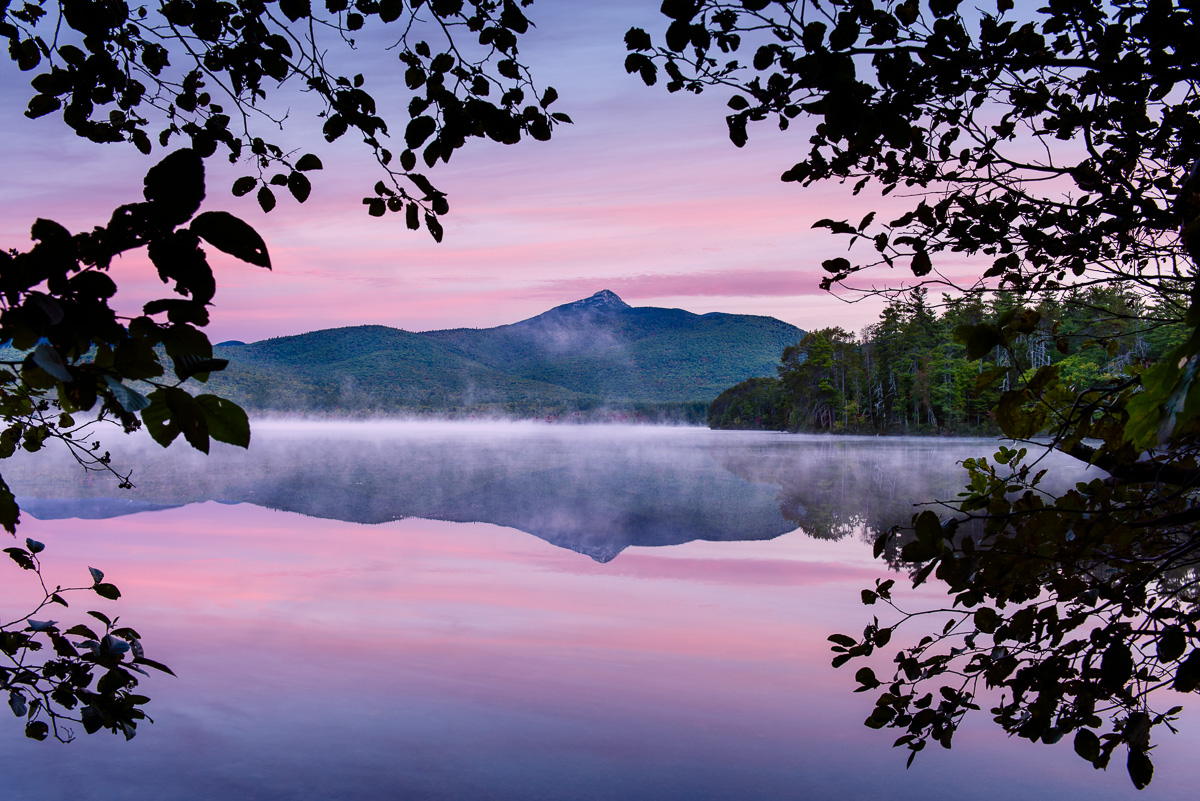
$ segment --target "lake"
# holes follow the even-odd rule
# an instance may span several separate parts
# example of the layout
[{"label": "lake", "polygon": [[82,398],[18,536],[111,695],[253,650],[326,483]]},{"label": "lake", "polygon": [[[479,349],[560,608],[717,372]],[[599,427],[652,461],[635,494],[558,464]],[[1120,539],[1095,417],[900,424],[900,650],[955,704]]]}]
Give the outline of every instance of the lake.
[{"label": "lake", "polygon": [[[1053,747],[1008,739],[982,712],[968,718],[949,751],[927,750],[905,771],[906,750],[889,747],[899,732],[866,729],[873,694],[854,694],[853,666],[831,669],[828,634],[857,632],[883,609],[861,606],[858,592],[888,571],[871,557],[871,534],[910,517],[914,500],[953,496],[962,480],[957,461],[996,450],[987,440],[831,438],[681,428],[560,426],[540,424],[258,422],[249,452],[220,446],[209,456],[112,434],[105,441],[117,464],[132,467],[135,490],[119,491],[111,478],[85,474],[62,453],[21,454],[2,467],[24,510],[19,536],[42,540],[49,581],[88,584],[86,566],[97,566],[124,592],[121,600],[87,602],[141,631],[147,656],[170,665],[179,678],[157,674],[141,682],[152,718],[130,743],[103,732],[66,744],[26,741],[16,719],[0,727],[3,799],[816,799],[1168,799],[1191,796],[1199,780],[1200,705],[1190,703],[1176,735],[1160,737],[1153,785],[1139,794],[1118,759],[1102,774],[1073,754],[1069,738]],[[0,615],[25,614],[33,576],[9,566],[0,585]],[[938,600],[936,585],[900,594],[910,603]],[[1065,461],[1053,465],[1051,479],[1073,482],[1075,470]],[[81,614],[82,598],[55,617]]]}]

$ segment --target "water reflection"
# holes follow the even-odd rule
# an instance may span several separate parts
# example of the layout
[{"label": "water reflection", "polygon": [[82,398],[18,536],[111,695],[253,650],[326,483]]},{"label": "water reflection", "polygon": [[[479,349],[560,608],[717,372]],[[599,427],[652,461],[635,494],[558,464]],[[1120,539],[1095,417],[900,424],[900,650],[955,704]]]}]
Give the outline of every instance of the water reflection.
[{"label": "water reflection", "polygon": [[107,517],[206,501],[253,504],[328,519],[374,524],[404,518],[489,523],[518,529],[605,563],[630,546],[667,546],[689,541],[767,540],[798,528],[816,538],[839,539],[859,530],[867,538],[911,517],[914,502],[954,497],[964,483],[960,460],[992,452],[995,441],[966,440],[796,437],[782,434],[608,427],[571,428],[519,425],[358,425],[318,426],[278,423],[258,426],[249,452],[224,447],[207,458],[177,449],[164,453],[150,442],[117,455],[134,468],[135,491],[118,491],[106,477],[83,477],[71,463],[27,459],[5,475],[27,512],[38,518]]},{"label": "water reflection", "polygon": [[[829,668],[828,633],[861,629],[867,613],[857,598],[881,569],[859,537],[846,535],[852,520],[878,526],[935,486],[955,487],[955,460],[991,443],[825,440],[727,432],[348,427],[315,431],[260,426],[250,453],[115,452],[137,470],[138,490],[116,495],[108,481],[80,478],[78,468],[33,457],[6,474],[29,508],[50,519],[24,521],[21,534],[45,541],[59,581],[99,565],[125,594],[119,601],[92,605],[138,628],[152,657],[171,665],[180,678],[150,677],[145,684],[155,722],[129,744],[112,737],[86,737],[68,746],[25,741],[16,726],[0,727],[0,765],[7,799],[303,799],[380,798],[620,801],[827,799],[849,800],[1172,799],[1194,792],[1195,715],[1184,717],[1185,733],[1160,747],[1158,778],[1140,794],[1121,776],[1096,773],[1063,743],[1050,747],[1009,740],[982,716],[967,721],[951,752],[927,752],[907,772],[889,734],[862,727],[873,699],[853,692],[852,675]],[[18,609],[24,575],[0,587],[0,609]],[[571,550],[550,547],[516,527]]]}]

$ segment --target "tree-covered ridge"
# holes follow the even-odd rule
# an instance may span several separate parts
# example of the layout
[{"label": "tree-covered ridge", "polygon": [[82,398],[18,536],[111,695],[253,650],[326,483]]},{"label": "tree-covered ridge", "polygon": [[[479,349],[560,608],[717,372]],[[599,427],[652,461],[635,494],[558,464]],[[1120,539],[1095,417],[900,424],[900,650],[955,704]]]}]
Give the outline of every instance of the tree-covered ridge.
[{"label": "tree-covered ridge", "polygon": [[[999,434],[995,413],[1001,394],[1010,389],[1011,379],[995,380],[1014,363],[1030,376],[1039,368],[1055,364],[1064,382],[1078,392],[1127,380],[1131,367],[1152,364],[1187,337],[1184,327],[1131,292],[1095,286],[1075,291],[1062,298],[1044,297],[1036,307],[1019,311],[1001,295],[989,299],[944,297],[936,307],[922,288],[890,302],[877,321],[856,335],[837,327],[812,331],[784,350],[774,378],[753,378],[727,389],[709,407],[709,425],[714,428],[898,434]],[[969,335],[966,328],[988,322],[1012,322],[1020,314],[1029,331],[1019,336],[1012,356],[998,346],[982,359],[968,359]]]},{"label": "tree-covered ridge", "polygon": [[608,408],[689,419],[703,414],[703,406],[731,383],[773,373],[778,352],[804,332],[774,318],[716,313],[700,315],[681,310],[629,306],[607,291],[517,323],[488,329],[460,329],[415,333],[377,325],[332,329],[248,344],[224,343],[216,351],[231,362],[228,370],[210,380],[220,391],[251,408],[286,411],[432,413],[484,413],[524,416],[585,412]]}]

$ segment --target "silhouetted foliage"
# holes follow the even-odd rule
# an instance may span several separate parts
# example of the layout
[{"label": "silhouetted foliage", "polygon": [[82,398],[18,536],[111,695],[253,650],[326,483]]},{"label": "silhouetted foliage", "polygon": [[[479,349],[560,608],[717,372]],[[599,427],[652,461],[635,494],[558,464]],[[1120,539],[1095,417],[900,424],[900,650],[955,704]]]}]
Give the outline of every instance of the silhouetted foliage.
[{"label": "silhouetted foliage", "polygon": [[[27,538],[24,547],[14,546],[4,550],[17,565],[36,576],[43,597],[29,614],[0,623],[0,650],[7,664],[0,665],[0,688],[8,693],[8,705],[16,717],[24,721],[26,737],[39,741],[52,737],[65,743],[75,737],[70,723],[80,724],[89,735],[104,728],[132,740],[139,721],[149,719],[141,708],[151,699],[134,692],[139,683],[135,674],[146,675],[146,667],[174,675],[168,667],[145,656],[138,632],[95,610],[86,613],[95,620],[62,628],[57,621],[33,618],[53,605],[68,606],[66,596],[90,590],[102,598],[116,600],[122,594],[114,584],[105,581],[103,571],[88,567],[92,584],[76,587],[48,586],[39,554],[44,551],[44,543]],[[91,628],[103,624],[103,635]],[[48,646],[54,655],[42,657]]]},{"label": "silhouetted foliage", "polygon": [[[1139,789],[1151,782],[1151,734],[1177,711],[1169,696],[1198,690],[1200,670],[1196,564],[1200,558],[1200,468],[1200,298],[1195,267],[1200,251],[1200,49],[1200,8],[1194,2],[1055,0],[1035,12],[998,0],[994,10],[961,7],[959,0],[670,1],[661,8],[672,21],[660,46],[640,28],[628,31],[626,69],[651,84],[665,71],[668,91],[730,87],[728,134],[737,147],[746,144],[751,122],[773,120],[783,130],[804,121],[810,152],[782,176],[803,186],[830,179],[913,198],[907,211],[889,222],[866,210],[860,220],[822,219],[815,224],[867,247],[824,263],[827,289],[875,266],[907,266],[919,283],[949,286],[971,298],[1000,293],[998,319],[962,319],[953,336],[972,362],[1000,351],[999,363],[980,374],[975,391],[998,391],[992,414],[1004,435],[1022,440],[1047,431],[1053,446],[1109,474],[1061,495],[1041,491],[1036,464],[1019,448],[967,463],[969,490],[957,499],[914,517],[915,540],[902,550],[918,584],[935,575],[953,597],[945,627],[895,651],[896,672],[880,680],[868,666],[856,674],[863,690],[882,690],[868,725],[899,728],[911,758],[931,740],[946,746],[982,687],[992,689],[994,719],[1010,734],[1048,743],[1072,734],[1078,754],[1100,769],[1124,745],[1129,776]],[[1061,335],[1070,295],[1100,284],[1153,311],[1152,324],[1182,327],[1184,336],[1155,364],[1132,358],[1114,383],[1072,379],[1086,371],[1086,360],[1033,363],[1029,339],[1046,335],[1064,356],[1083,357],[1079,343]],[[817,422],[833,420],[828,403],[837,400],[837,336],[808,343],[821,362],[811,368],[809,415]],[[859,637],[834,635],[836,666],[889,645],[896,627],[875,622]],[[964,259],[978,265],[979,281],[957,288],[941,269]],[[864,593],[864,600],[892,602],[890,580]],[[984,533],[962,533],[961,521],[983,519]],[[930,619],[914,612],[900,622]],[[932,389],[913,385],[913,398]]]},{"label": "silhouetted foliage", "polygon": [[[15,357],[0,361],[0,414],[6,426],[0,436],[0,459],[12,456],[18,447],[33,453],[50,441],[63,442],[84,469],[113,472],[126,487],[130,475],[118,473],[92,435],[96,426],[110,420],[129,432],[144,426],[154,440],[165,447],[181,435],[193,447],[207,453],[211,439],[246,447],[250,438],[249,422],[243,409],[216,394],[191,394],[180,386],[191,377],[202,382],[227,363],[213,357],[212,346],[203,332],[216,283],[201,242],[256,266],[271,267],[265,244],[249,225],[225,211],[198,212],[205,195],[203,162],[194,151],[184,149],[167,156],[145,175],[143,201],[119,206],[106,226],[74,235],[55,222],[39,218],[32,227],[33,249],[0,253],[0,340]],[[51,730],[60,740],[71,736],[59,726],[81,702],[80,720],[89,734],[103,727],[132,737],[145,697],[130,694],[136,682],[121,664],[127,650],[141,657],[136,633],[99,617],[108,629],[98,637],[81,623],[61,631],[54,622],[35,622],[28,616],[3,623],[3,652],[10,665],[0,668],[0,687],[10,693],[10,708],[27,722],[27,735],[43,740]],[[121,317],[108,303],[118,289],[107,271],[115,257],[142,248],[176,296],[149,301],[136,318]],[[15,535],[20,510],[9,487],[0,478],[0,525]],[[35,571],[41,581],[40,544],[27,539],[27,548],[5,549],[21,568]],[[120,593],[93,568],[94,592],[114,600]],[[31,616],[50,603],[66,604],[59,589],[50,590],[41,582],[45,598]],[[39,662],[33,655],[49,637],[56,658]],[[92,687],[95,667],[108,668]],[[67,641],[68,635],[88,637],[83,643]]]},{"label": "silhouetted foliage", "polygon": [[[518,53],[518,38],[532,26],[522,10],[532,0],[357,0],[278,0],[181,0],[136,5],[122,0],[37,0],[20,3],[3,0],[0,34],[8,39],[10,57],[22,71],[34,73],[26,116],[34,118],[60,112],[65,123],[80,136],[99,143],[127,141],[146,154],[181,137],[204,158],[220,150],[234,163],[245,160],[252,173],[236,180],[231,189],[238,196],[254,193],[265,212],[276,207],[276,191],[284,190],[303,203],[311,193],[310,173],[323,167],[317,154],[291,152],[270,140],[285,124],[294,126],[278,96],[291,91],[307,93],[315,107],[313,135],[332,143],[351,132],[360,138],[379,166],[381,178],[363,201],[369,214],[402,213],[409,229],[424,227],[440,242],[447,199],[417,167],[431,168],[476,137],[512,145],[524,137],[547,141],[556,124],[571,122],[567,115],[548,110],[558,96],[552,87],[538,92]],[[385,108],[397,103],[395,82],[388,82],[386,105],[369,92],[379,75],[340,74],[338,63],[361,46],[379,51],[378,63],[395,62],[408,92],[401,143],[389,147],[391,131]]]}]

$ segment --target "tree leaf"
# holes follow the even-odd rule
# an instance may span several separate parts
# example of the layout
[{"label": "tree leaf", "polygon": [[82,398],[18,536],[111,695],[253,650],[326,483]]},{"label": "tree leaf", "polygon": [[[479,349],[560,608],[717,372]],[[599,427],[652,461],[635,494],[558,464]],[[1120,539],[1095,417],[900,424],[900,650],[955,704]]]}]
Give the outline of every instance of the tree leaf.
[{"label": "tree leaf", "polygon": [[249,194],[257,185],[257,179],[250,176],[244,176],[237,179],[232,186],[232,194],[239,197]]},{"label": "tree leaf", "polygon": [[1082,728],[1078,730],[1074,739],[1074,749],[1076,753],[1084,759],[1090,762],[1094,762],[1100,756],[1100,743],[1099,739],[1095,733],[1087,729]]},{"label": "tree leaf", "polygon": [[260,235],[249,225],[234,215],[221,211],[214,211],[201,214],[194,219],[190,227],[191,231],[218,249],[248,263],[270,269],[271,265],[266,245]]},{"label": "tree leaf", "polygon": [[125,411],[132,412],[140,411],[150,405],[150,400],[140,393],[130,388],[111,376],[105,374],[105,381],[117,401]]},{"label": "tree leaf", "polygon": [[205,181],[203,161],[195,151],[190,149],[182,149],[170,154],[149,170],[144,179],[144,197],[172,227],[186,222],[199,208],[205,196]]},{"label": "tree leaf", "polygon": [[914,275],[920,277],[927,275],[932,269],[931,259],[927,251],[919,251],[913,256],[911,264],[911,269]]},{"label": "tree leaf", "polygon": [[13,494],[4,480],[0,476],[0,525],[11,534],[15,534],[16,528],[19,521],[19,507]]},{"label": "tree leaf", "polygon": [[295,169],[299,171],[306,171],[319,170],[323,169],[323,165],[320,159],[315,155],[310,153],[304,155],[296,162]]},{"label": "tree leaf", "polygon": [[1148,754],[1143,750],[1131,747],[1128,754],[1127,767],[1130,778],[1137,789],[1142,790],[1150,784],[1154,771],[1152,762]]},{"label": "tree leaf", "polygon": [[64,383],[72,381],[72,375],[68,370],[66,364],[56,349],[47,343],[41,343],[34,349],[33,360],[35,364],[53,378]]},{"label": "tree leaf", "polygon": [[1185,652],[1187,640],[1184,630],[1179,625],[1171,625],[1164,628],[1159,637],[1157,645],[1157,656],[1160,661],[1165,663],[1177,660]]},{"label": "tree leaf", "polygon": [[1132,654],[1128,646],[1123,642],[1113,642],[1104,652],[1101,662],[1101,685],[1108,692],[1115,693],[1127,683],[1133,674],[1134,664]]},{"label": "tree leaf", "polygon": [[170,675],[175,676],[172,670],[166,665],[151,659],[144,657],[135,657],[132,663],[139,665],[145,665]]},{"label": "tree leaf", "polygon": [[1200,649],[1194,649],[1179,667],[1176,672],[1173,687],[1177,692],[1191,693],[1200,687]]},{"label": "tree leaf", "polygon": [[226,399],[210,394],[196,396],[195,401],[204,411],[209,435],[216,440],[244,448],[248,448],[251,436],[251,430],[247,414],[240,406]]},{"label": "tree leaf", "polygon": [[223,371],[229,364],[228,359],[206,358],[190,353],[183,353],[173,358],[174,369],[177,377],[182,381],[194,376],[205,376],[211,372]]},{"label": "tree leaf", "polygon": [[287,178],[287,185],[289,190],[295,199],[301,203],[305,202],[309,197],[311,190],[311,185],[308,179],[301,173],[297,171],[293,171]]},{"label": "tree leaf", "polygon": [[22,694],[12,689],[9,696],[9,705],[15,716],[19,718],[26,716],[28,709],[26,701]]}]

